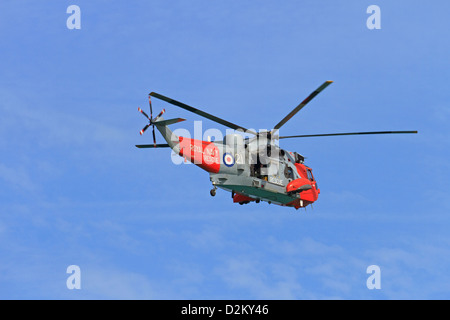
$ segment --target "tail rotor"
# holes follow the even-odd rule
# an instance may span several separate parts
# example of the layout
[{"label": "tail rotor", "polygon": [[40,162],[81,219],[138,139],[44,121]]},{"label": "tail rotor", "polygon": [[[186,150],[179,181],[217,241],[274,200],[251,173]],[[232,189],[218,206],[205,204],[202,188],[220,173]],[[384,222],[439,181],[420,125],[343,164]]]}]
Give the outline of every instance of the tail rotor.
[{"label": "tail rotor", "polygon": [[138,108],[138,111],[142,114],[148,119],[149,123],[140,131],[140,135],[144,135],[142,134],[151,126],[153,126],[152,131],[153,140],[155,147],[156,145],[155,126],[154,122],[155,123],[165,112],[165,109],[164,109],[158,114],[156,118],[153,118],[153,113],[152,108],[151,97],[149,94],[149,101],[150,113],[150,117],[140,108]]}]

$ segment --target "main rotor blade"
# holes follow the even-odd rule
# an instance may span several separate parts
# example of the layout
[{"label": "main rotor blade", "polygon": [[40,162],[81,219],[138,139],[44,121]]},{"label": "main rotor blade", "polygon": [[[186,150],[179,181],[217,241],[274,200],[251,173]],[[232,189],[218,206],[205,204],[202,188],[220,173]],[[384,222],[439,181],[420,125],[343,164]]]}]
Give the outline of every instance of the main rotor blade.
[{"label": "main rotor blade", "polygon": [[154,92],[151,92],[150,95],[161,100],[162,100],[179,107],[188,111],[199,115],[213,121],[233,129],[236,130],[241,130],[246,132],[251,133],[256,135],[257,133],[247,129],[243,127],[232,123],[200,110],[192,107],[180,102]]},{"label": "main rotor blade", "polygon": [[303,101],[295,108],[273,128],[273,132],[277,130],[282,126],[289,120],[317,95],[329,85],[334,81],[326,81],[318,88],[313,92]]},{"label": "main rotor blade", "polygon": [[380,134],[415,134],[419,132],[417,131],[377,131],[375,132],[360,132],[344,133],[340,133],[320,134],[305,135],[285,136],[281,136],[277,138],[279,139],[294,138],[313,137],[334,136],[355,135],[359,135]]}]

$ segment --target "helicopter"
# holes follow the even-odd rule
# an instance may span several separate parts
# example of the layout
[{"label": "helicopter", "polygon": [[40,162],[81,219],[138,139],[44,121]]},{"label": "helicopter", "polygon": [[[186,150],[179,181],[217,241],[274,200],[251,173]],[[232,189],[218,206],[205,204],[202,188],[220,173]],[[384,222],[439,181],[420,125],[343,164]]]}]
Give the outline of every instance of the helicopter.
[{"label": "helicopter", "polygon": [[[233,202],[241,205],[253,202],[258,203],[262,201],[296,209],[305,208],[318,200],[320,190],[312,172],[312,168],[305,164],[305,157],[298,153],[285,150],[279,147],[278,141],[282,139],[295,138],[354,135],[389,134],[406,134],[417,133],[417,131],[380,131],[318,134],[279,136],[279,129],[321,92],[334,81],[326,81],[314,91],[270,130],[254,131],[228,121],[155,92],[151,92],[148,96],[150,111],[150,117],[141,108],[137,110],[147,118],[148,123],[140,132],[141,136],[151,125],[153,129],[153,144],[136,145],[137,148],[171,148],[175,153],[209,173],[213,188],[209,191],[211,196],[215,196],[217,188],[231,192]],[[177,118],[165,120],[162,116],[165,112],[165,108],[153,119],[152,97],[156,98],[210,120],[234,130],[233,132],[225,135],[222,141],[205,141],[177,135],[167,126],[187,120],[182,118]],[[155,127],[160,132],[167,144],[156,144]],[[244,137],[244,133],[251,136]]]}]

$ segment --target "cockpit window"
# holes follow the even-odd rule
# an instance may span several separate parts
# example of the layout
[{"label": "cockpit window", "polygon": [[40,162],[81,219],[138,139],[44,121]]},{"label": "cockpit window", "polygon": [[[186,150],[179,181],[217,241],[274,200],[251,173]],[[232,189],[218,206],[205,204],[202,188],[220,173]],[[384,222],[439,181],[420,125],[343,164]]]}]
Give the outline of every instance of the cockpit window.
[{"label": "cockpit window", "polygon": [[295,161],[297,163],[304,163],[305,158],[301,155],[295,152],[294,151]]},{"label": "cockpit window", "polygon": [[307,170],[307,175],[309,180],[312,181],[314,180],[314,178],[310,169]]}]

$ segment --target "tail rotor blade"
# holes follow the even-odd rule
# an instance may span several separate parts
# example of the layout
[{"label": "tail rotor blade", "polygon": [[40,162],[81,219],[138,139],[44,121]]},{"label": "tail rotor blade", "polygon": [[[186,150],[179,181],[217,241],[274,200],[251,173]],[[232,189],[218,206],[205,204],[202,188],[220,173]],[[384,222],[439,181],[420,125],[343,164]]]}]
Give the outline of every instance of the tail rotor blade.
[{"label": "tail rotor blade", "polygon": [[144,135],[142,134],[147,130],[150,125],[151,124],[147,124],[140,132],[140,135]]},{"label": "tail rotor blade", "polygon": [[151,114],[151,120],[153,118],[152,113],[152,106],[150,93],[148,97],[149,99],[150,112]]},{"label": "tail rotor blade", "polygon": [[146,118],[150,120],[149,116],[140,108],[138,108],[138,111],[142,113]]},{"label": "tail rotor blade", "polygon": [[163,109],[157,116],[155,119],[155,120],[162,116],[165,112],[165,109]]},{"label": "tail rotor blade", "polygon": [[155,131],[155,127],[153,124],[153,131],[152,132],[154,145],[156,148],[156,140]]}]

